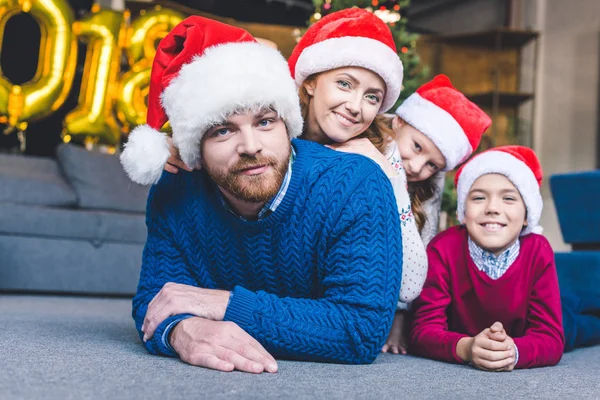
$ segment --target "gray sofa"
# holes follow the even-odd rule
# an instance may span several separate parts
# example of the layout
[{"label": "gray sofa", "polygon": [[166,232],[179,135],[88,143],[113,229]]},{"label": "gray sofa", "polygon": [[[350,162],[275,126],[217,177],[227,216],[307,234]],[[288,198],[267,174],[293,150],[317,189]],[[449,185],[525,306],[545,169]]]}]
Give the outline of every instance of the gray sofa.
[{"label": "gray sofa", "polygon": [[56,159],[13,155],[0,155],[0,291],[22,291],[125,295],[135,294],[141,261],[141,255],[146,238],[145,209],[148,189],[132,183],[123,172],[117,156],[88,151],[75,145],[61,145],[57,150]]}]

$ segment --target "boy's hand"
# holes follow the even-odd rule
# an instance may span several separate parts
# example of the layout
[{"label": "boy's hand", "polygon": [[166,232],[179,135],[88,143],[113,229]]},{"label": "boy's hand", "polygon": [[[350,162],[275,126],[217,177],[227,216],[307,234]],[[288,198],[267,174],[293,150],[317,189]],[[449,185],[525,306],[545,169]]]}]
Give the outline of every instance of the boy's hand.
[{"label": "boy's hand", "polygon": [[463,361],[472,363],[477,368],[488,371],[510,371],[514,368],[515,358],[516,356],[514,342],[506,333],[501,323],[496,322],[489,328],[484,329],[483,331],[473,338],[464,338],[460,339],[457,345],[457,354]]},{"label": "boy's hand", "polygon": [[[500,322],[496,322],[490,327],[491,337],[492,339],[503,343],[510,349],[515,349],[515,361],[516,359],[516,346],[513,339],[507,335],[505,330]],[[512,371],[516,365],[514,361],[506,367],[499,371]]]},{"label": "boy's hand", "polygon": [[490,328],[490,339],[495,340],[500,342],[504,342],[508,336],[501,322],[495,322]]},{"label": "boy's hand", "polygon": [[394,354],[401,354],[406,355],[408,347],[406,338],[404,332],[405,313],[402,311],[397,311],[394,318],[392,326],[385,345],[383,346],[382,351],[384,353],[390,352]]},{"label": "boy's hand", "polygon": [[514,342],[507,334],[500,322],[496,322],[491,327],[484,330],[474,338],[471,350],[472,359],[471,362],[475,367],[489,371],[511,371],[514,367],[515,360],[516,356]]}]

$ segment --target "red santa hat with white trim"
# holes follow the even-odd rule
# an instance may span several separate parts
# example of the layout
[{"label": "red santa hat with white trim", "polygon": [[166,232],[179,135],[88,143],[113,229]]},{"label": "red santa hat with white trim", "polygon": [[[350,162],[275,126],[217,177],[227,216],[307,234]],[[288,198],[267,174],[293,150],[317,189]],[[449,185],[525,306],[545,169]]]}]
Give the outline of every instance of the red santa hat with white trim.
[{"label": "red santa hat with white trim", "polygon": [[455,177],[455,182],[457,189],[457,215],[459,222],[463,223],[465,216],[465,202],[472,185],[480,176],[488,174],[501,174],[508,178],[521,194],[527,210],[527,227],[522,231],[521,235],[532,233],[542,233],[542,229],[539,223],[543,207],[543,202],[540,190],[543,176],[543,172],[539,161],[534,151],[528,147],[512,145],[493,148],[485,151],[475,156],[458,170]]},{"label": "red santa hat with white trim", "polygon": [[398,98],[402,87],[403,73],[403,65],[399,58],[391,31],[387,25],[378,17],[368,10],[356,8],[349,8],[332,13],[320,19],[308,29],[294,49],[288,61],[290,71],[298,86],[301,86],[305,79],[314,74],[344,67],[361,67],[369,70],[380,76],[386,84],[386,93],[379,111],[383,113],[391,108]]},{"label": "red santa hat with white trim", "polygon": [[190,169],[200,166],[200,143],[204,134],[210,127],[222,122],[233,112],[262,107],[272,107],[284,121],[291,138],[301,135],[303,123],[296,86],[289,73],[286,59],[276,50],[258,42],[245,30],[199,16],[192,16],[181,22],[159,43],[152,68],[148,100],[147,124],[135,128],[130,135],[121,156],[121,162],[130,179],[141,184],[157,183],[162,173],[163,167],[170,155],[166,135],[159,131],[168,120],[171,126],[173,143],[178,148],[182,160]]},{"label": "red santa hat with white trim", "polygon": [[453,86],[449,78],[442,74],[436,76],[433,80],[423,85],[400,105],[396,111],[397,115],[432,140],[444,156],[446,163],[445,171],[450,171],[465,161],[478,147],[483,134],[491,124],[491,120],[488,115]]}]

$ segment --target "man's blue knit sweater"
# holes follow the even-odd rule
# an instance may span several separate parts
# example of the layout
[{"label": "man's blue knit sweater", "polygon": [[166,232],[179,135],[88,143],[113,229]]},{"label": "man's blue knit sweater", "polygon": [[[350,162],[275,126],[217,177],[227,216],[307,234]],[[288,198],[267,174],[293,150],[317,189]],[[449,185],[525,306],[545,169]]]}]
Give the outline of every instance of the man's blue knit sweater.
[{"label": "man's blue knit sweater", "polygon": [[[231,213],[223,203],[215,183],[202,171],[164,175],[159,183],[150,190],[147,212],[148,239],[144,250],[142,269],[137,293],[133,300],[133,315],[139,335],[148,304],[167,281],[212,289],[234,290],[224,320],[234,322],[256,339],[275,357],[347,363],[370,363],[376,358],[388,334],[398,298],[402,271],[402,249],[400,225],[395,199],[388,179],[376,164],[362,156],[332,151],[318,144],[294,139],[293,145],[297,153],[289,186],[284,199],[273,214],[256,222],[243,221]],[[144,344],[152,354],[175,355],[163,338],[164,329],[182,316],[172,316],[161,323],[152,338]]]}]

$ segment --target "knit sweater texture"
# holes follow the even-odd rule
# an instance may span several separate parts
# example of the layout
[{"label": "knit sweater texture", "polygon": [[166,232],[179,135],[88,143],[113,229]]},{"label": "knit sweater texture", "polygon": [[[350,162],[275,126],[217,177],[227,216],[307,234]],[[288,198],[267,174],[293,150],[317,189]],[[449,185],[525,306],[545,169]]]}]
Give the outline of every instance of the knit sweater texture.
[{"label": "knit sweater texture", "polygon": [[[282,202],[274,213],[259,221],[243,221],[228,211],[222,203],[215,183],[202,171],[163,174],[160,182],[150,190],[147,211],[148,238],[143,254],[142,269],[137,292],[133,300],[133,317],[140,336],[148,304],[167,281],[211,289],[234,290],[224,320],[234,322],[256,339],[274,356],[291,359],[348,363],[371,363],[380,351],[390,329],[399,292],[402,273],[401,227],[392,189],[386,176],[375,163],[362,156],[332,151],[318,144],[297,139],[292,142],[297,154],[290,184]],[[183,315],[175,315],[162,322],[152,337],[145,344],[149,353],[176,356],[162,339],[164,328]]]},{"label": "knit sweater texture", "polygon": [[438,235],[428,246],[429,268],[427,279],[420,297],[414,302],[415,312],[411,336],[411,349],[415,354],[448,362],[462,363],[456,352],[456,346],[461,337],[474,337],[497,321],[502,323],[508,335],[512,337],[520,353],[515,368],[526,368],[556,365],[562,357],[564,342],[560,296],[553,250],[545,237],[533,233],[520,238],[520,255],[499,279],[494,280],[476,267],[469,253],[467,231],[464,226],[456,226]]}]

